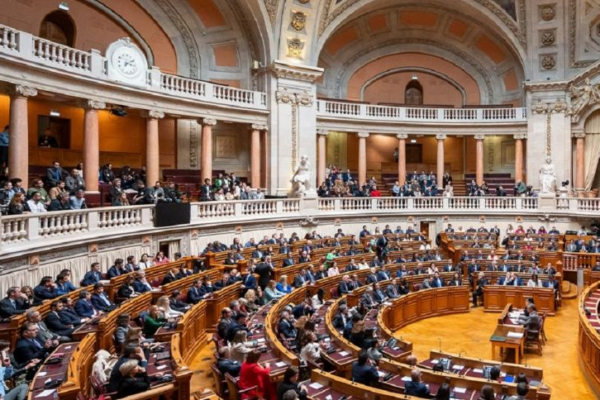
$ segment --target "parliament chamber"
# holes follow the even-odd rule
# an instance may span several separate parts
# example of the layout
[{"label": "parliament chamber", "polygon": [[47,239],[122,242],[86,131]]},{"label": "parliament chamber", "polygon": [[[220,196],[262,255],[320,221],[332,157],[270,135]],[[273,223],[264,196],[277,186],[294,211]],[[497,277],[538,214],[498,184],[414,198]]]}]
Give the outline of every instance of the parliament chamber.
[{"label": "parliament chamber", "polygon": [[0,380],[0,400],[168,399],[287,400],[495,399],[600,399],[600,1],[594,0],[109,0],[0,0]]}]

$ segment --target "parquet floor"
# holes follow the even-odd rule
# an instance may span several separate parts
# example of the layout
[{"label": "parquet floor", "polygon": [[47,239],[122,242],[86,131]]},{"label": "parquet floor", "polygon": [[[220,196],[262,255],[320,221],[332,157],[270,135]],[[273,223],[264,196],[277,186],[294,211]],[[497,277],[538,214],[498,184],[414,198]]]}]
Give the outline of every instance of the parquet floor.
[{"label": "parquet floor", "polygon": [[[554,317],[547,317],[545,329],[548,340],[541,357],[531,351],[526,352],[523,363],[543,368],[544,372],[544,381],[551,389],[551,398],[558,400],[586,400],[598,398],[591,389],[580,369],[577,352],[578,322],[577,300],[564,300],[563,305]],[[430,350],[440,349],[440,342],[443,351],[454,353],[464,352],[471,357],[490,359],[492,354],[489,339],[495,329],[498,313],[483,313],[483,307],[474,308],[468,313],[427,319],[410,325],[395,334],[413,342],[413,351],[419,360],[427,358]]]},{"label": "parquet floor", "polygon": [[[599,398],[593,392],[580,369],[577,354],[578,319],[577,308],[578,300],[564,300],[563,305],[555,317],[549,317],[546,322],[547,343],[543,350],[542,356],[529,352],[525,353],[524,363],[544,368],[544,381],[551,387],[553,400],[587,400]],[[419,360],[427,358],[430,350],[440,348],[440,338],[442,350],[453,353],[465,352],[468,356],[486,359],[491,358],[491,346],[488,340],[493,331],[498,317],[497,313],[484,313],[482,307],[477,307],[468,313],[428,319],[412,324],[397,332],[397,336],[412,341],[414,345],[414,352]],[[213,359],[214,347],[211,341],[198,355],[190,367],[194,372],[191,384],[191,392],[196,393],[208,389],[213,389],[213,381],[210,365]]]}]

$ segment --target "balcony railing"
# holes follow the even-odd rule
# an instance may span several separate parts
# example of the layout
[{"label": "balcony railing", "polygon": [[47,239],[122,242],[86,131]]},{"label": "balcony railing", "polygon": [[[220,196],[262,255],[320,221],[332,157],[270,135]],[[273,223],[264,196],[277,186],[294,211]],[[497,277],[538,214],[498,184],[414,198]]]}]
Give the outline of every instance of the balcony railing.
[{"label": "balcony railing", "polygon": [[[380,198],[319,198],[316,204],[297,199],[276,199],[245,201],[203,202],[191,204],[191,226],[201,226],[206,223],[233,224],[270,219],[277,221],[289,218],[302,218],[307,215],[315,217],[342,216],[365,217],[384,215],[408,215],[415,216],[420,214],[461,215],[502,214],[532,215],[549,213],[578,217],[596,217],[600,207],[600,199],[576,198],[557,198],[552,209],[540,208],[539,198],[505,197],[423,197],[419,198],[405,197],[384,197]],[[153,206],[130,206],[43,213],[0,217],[0,255],[45,246],[68,243],[78,240],[94,240],[153,231]]]},{"label": "balcony railing", "polygon": [[375,120],[380,121],[414,122],[473,123],[514,123],[527,121],[527,108],[497,108],[457,109],[414,107],[403,107],[385,106],[346,102],[339,102],[320,99],[317,103],[318,117],[341,117],[353,119]]},{"label": "balcony railing", "polygon": [[[98,81],[110,82],[107,73],[108,60],[98,50],[84,51],[59,44],[0,24],[0,58],[5,55],[73,74],[91,77]],[[148,73],[146,90],[152,92],[231,106],[260,110],[267,110],[266,93],[245,90],[179,76],[162,73],[158,68],[154,67]]]}]

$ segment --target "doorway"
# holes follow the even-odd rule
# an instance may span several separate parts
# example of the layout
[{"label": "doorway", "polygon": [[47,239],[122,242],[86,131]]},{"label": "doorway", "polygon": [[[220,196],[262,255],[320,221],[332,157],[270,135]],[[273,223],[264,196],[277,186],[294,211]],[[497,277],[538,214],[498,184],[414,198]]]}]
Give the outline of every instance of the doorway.
[{"label": "doorway", "polygon": [[61,148],[70,148],[71,130],[71,120],[63,118],[38,115],[38,139],[42,137],[47,129],[49,131],[56,141],[56,147]]},{"label": "doorway", "polygon": [[160,242],[159,245],[159,251],[163,252],[163,253],[169,260],[173,261],[176,259],[175,254],[180,253],[180,240],[175,240],[173,241],[168,241]]},{"label": "doorway", "polygon": [[406,144],[406,162],[409,163],[422,163],[422,144]]}]

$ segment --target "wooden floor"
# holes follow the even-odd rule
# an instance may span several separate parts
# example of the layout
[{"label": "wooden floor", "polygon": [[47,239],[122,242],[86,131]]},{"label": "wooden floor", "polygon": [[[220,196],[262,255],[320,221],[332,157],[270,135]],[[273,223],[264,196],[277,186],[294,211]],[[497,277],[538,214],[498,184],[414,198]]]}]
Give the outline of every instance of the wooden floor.
[{"label": "wooden floor", "polygon": [[[580,369],[577,353],[578,321],[577,300],[565,300],[555,316],[546,320],[546,333],[549,341],[544,348],[542,357],[530,352],[526,352],[523,363],[543,368],[545,381],[552,391],[552,400],[586,400],[599,398],[592,391]],[[440,349],[440,338],[442,350],[454,353],[465,352],[468,356],[486,359],[491,359],[491,346],[489,340],[498,319],[498,313],[484,313],[482,307],[472,309],[469,313],[427,319],[410,325],[397,332],[395,336],[412,341],[414,345],[414,352],[419,360],[427,358],[430,350]],[[214,344],[205,347],[190,366],[194,373],[191,383],[191,393],[199,393],[206,389],[214,390],[210,365],[214,359]]]},{"label": "wooden floor", "polygon": [[[563,305],[554,317],[548,317],[545,328],[548,341],[541,356],[527,351],[522,363],[543,368],[544,372],[544,381],[551,389],[551,398],[558,400],[566,399],[573,400],[598,398],[593,392],[580,369],[577,352],[578,320],[577,300],[564,300]],[[471,357],[490,359],[492,354],[489,339],[495,329],[498,313],[483,313],[483,307],[471,308],[470,313],[427,319],[410,325],[396,332],[395,336],[414,342],[413,352],[419,360],[427,358],[431,349],[438,350],[441,342],[442,351],[454,353],[464,352]]]}]

